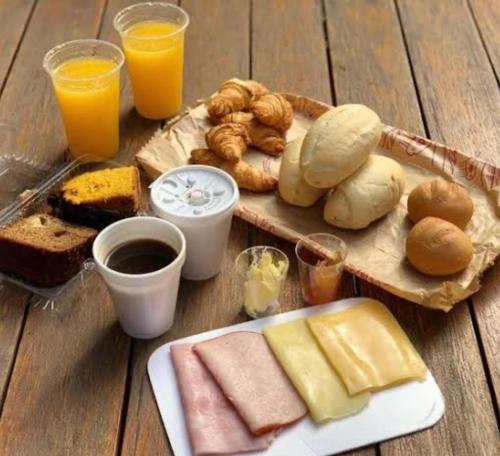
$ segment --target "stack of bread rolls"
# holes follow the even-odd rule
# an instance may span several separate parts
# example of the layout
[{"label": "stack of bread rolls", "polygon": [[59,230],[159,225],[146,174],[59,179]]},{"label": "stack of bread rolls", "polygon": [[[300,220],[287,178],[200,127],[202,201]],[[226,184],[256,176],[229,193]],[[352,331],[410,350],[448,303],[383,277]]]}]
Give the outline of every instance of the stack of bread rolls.
[{"label": "stack of bread rolls", "polygon": [[436,179],[416,186],[409,195],[407,206],[409,219],[415,224],[408,235],[406,243],[406,254],[409,261],[417,270],[425,274],[435,276],[444,276],[462,271],[471,261],[473,254],[473,246],[471,240],[463,231],[469,222],[473,214],[473,202],[466,190],[457,184],[440,179]]},{"label": "stack of bread rolls", "polygon": [[355,104],[346,104],[330,110],[318,118],[304,136],[287,145],[282,161],[279,179],[279,191],[282,198],[289,204],[305,207],[313,205],[323,196],[327,195],[326,203],[324,207],[324,218],[326,222],[341,228],[354,229],[361,229],[390,212],[399,202],[405,186],[405,177],[402,167],[395,161],[386,157],[372,154],[380,140],[383,126],[377,114],[366,106]]}]

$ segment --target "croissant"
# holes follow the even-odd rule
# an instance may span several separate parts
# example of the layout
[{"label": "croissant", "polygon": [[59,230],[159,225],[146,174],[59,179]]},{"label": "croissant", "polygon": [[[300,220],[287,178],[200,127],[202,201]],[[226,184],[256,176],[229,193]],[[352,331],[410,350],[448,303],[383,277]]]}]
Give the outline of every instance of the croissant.
[{"label": "croissant", "polygon": [[293,109],[290,103],[281,95],[277,93],[267,93],[257,100],[253,101],[250,106],[251,111],[259,121],[266,125],[276,128],[279,132],[284,132],[289,129],[293,121]]},{"label": "croissant", "polygon": [[195,149],[191,151],[191,162],[197,164],[201,164],[213,166],[220,168],[227,172],[233,177],[240,188],[249,190],[255,192],[265,192],[273,190],[277,187],[278,181],[274,178],[249,164],[243,161],[231,162],[223,160],[208,149]]},{"label": "croissant", "polygon": [[248,127],[248,132],[250,139],[250,144],[256,148],[270,155],[279,155],[284,151],[286,144],[283,134],[275,128],[265,125],[254,119]]},{"label": "croissant", "polygon": [[246,81],[234,78],[225,82],[220,86],[217,94],[209,99],[206,103],[208,113],[210,117],[221,117],[227,114],[249,108],[252,101],[255,101],[268,92],[267,88],[258,82],[251,80]]},{"label": "croissant", "polygon": [[286,144],[283,134],[276,129],[263,124],[256,119],[252,113],[244,112],[236,112],[227,115],[222,118],[222,122],[228,122],[239,123],[248,127],[248,134],[250,138],[250,145],[270,155],[278,155],[284,151]]},{"label": "croissant", "polygon": [[219,120],[223,123],[227,122],[232,123],[238,123],[244,125],[249,126],[253,119],[254,119],[254,115],[252,113],[239,111],[240,112],[234,112],[226,115]]},{"label": "croissant", "polygon": [[211,128],[205,135],[206,142],[209,148],[219,157],[225,160],[233,161],[237,161],[241,159],[243,154],[247,149],[247,145],[250,141],[248,133],[248,129],[245,125],[237,123],[224,123]]}]

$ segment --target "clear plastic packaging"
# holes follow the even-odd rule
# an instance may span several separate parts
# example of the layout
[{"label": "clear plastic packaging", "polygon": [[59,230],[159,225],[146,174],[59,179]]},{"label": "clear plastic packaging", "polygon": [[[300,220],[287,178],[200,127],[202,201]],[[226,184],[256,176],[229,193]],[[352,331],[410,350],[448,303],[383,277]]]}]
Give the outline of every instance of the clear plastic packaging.
[{"label": "clear plastic packaging", "polygon": [[[53,166],[44,166],[32,163],[21,157],[5,156],[0,158],[0,192],[3,209],[0,210],[0,228],[10,225],[19,219],[37,213],[51,213],[51,207],[48,202],[49,195],[56,193],[65,181],[84,172],[127,165],[116,162],[84,163],[77,161],[66,161]],[[8,281],[28,290],[50,302],[50,307],[53,307],[53,301],[64,293],[72,283],[79,280],[84,281],[94,270],[94,261],[90,257],[82,265],[79,273],[63,284],[50,288],[43,288],[32,285],[17,278],[0,272],[0,282]],[[147,206],[147,199],[143,198],[141,209],[137,215],[145,215],[149,213]]]}]

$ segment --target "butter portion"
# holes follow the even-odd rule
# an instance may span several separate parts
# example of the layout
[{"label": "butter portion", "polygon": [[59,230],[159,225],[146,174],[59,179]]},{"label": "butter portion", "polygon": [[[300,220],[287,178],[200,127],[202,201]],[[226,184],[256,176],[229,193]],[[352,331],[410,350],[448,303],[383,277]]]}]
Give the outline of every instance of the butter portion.
[{"label": "butter portion", "polygon": [[286,272],[287,266],[285,261],[279,261],[275,264],[272,256],[270,252],[264,252],[258,260],[250,265],[246,275],[246,279],[244,285],[244,301],[245,311],[251,316],[258,317],[264,314],[277,303],[283,279]]},{"label": "butter portion", "polygon": [[363,393],[353,396],[349,395],[345,386],[338,375],[331,366],[312,335],[304,319],[300,319],[275,326],[264,328],[264,335],[272,350],[282,367],[307,405],[312,418],[317,423],[322,423],[332,419],[338,418],[353,414],[365,407],[369,400],[369,393]]},{"label": "butter portion", "polygon": [[395,318],[383,304],[374,300],[368,300],[360,304],[341,312],[307,318],[308,325],[330,362],[341,377],[351,395],[366,391],[379,390],[395,384],[413,380],[423,380],[426,375],[427,369],[422,359]]}]

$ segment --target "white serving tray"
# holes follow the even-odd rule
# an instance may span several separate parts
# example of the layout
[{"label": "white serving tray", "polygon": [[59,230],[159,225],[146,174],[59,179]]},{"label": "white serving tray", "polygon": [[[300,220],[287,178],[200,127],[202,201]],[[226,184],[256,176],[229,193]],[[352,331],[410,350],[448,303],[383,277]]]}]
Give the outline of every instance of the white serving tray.
[{"label": "white serving tray", "polygon": [[[282,456],[325,456],[335,454],[414,432],[433,426],[443,416],[445,408],[443,396],[432,375],[429,370],[425,382],[411,382],[372,394],[368,406],[358,414],[318,426],[308,417],[280,433],[267,451],[247,453],[251,455]],[[148,371],[153,390],[168,437],[175,456],[188,456],[192,454],[174,369],[170,356],[170,345],[177,343],[195,343],[236,331],[253,331],[260,332],[266,326],[315,315],[340,311],[362,302],[364,298],[351,298],[324,305],[305,308],[265,318],[218,329],[170,342],[158,348],[151,356],[148,362]]]}]

